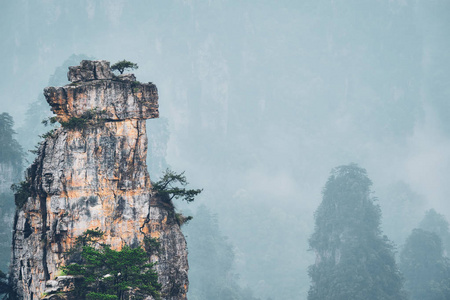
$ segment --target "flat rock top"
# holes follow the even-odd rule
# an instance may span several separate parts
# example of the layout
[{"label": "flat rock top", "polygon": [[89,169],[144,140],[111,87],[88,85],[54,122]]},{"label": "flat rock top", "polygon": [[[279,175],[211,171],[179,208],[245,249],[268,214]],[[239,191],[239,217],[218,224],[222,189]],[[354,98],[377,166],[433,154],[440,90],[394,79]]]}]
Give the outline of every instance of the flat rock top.
[{"label": "flat rock top", "polygon": [[142,83],[138,82],[133,74],[114,75],[111,70],[109,61],[96,61],[82,60],[79,66],[69,67],[68,78],[72,83],[62,87],[49,87],[44,90],[44,94],[53,111],[62,121],[67,122],[70,118],[77,117],[79,118],[90,111],[104,111],[105,119],[110,120],[143,119],[156,118],[159,116],[158,107],[158,92],[156,86],[151,83]]},{"label": "flat rock top", "polygon": [[82,60],[79,66],[73,66],[69,67],[68,80],[72,82],[87,81],[91,80],[112,79],[114,75],[110,67],[110,62],[102,60],[98,61]]}]

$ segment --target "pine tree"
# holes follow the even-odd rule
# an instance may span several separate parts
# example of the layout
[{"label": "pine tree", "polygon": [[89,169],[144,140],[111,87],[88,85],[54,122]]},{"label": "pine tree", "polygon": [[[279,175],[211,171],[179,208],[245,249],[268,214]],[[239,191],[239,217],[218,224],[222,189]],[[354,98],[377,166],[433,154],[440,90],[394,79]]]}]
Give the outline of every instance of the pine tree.
[{"label": "pine tree", "polygon": [[402,287],[402,279],[396,264],[392,244],[386,237],[381,235],[380,225],[381,211],[379,206],[374,203],[374,199],[371,195],[371,181],[368,177],[366,171],[355,164],[350,164],[333,169],[323,191],[323,199],[315,214],[315,230],[309,241],[311,249],[316,252],[316,263],[309,268],[309,272],[312,282],[308,295],[308,300],[352,300],[390,299],[394,300],[406,299]]},{"label": "pine tree", "polygon": [[13,118],[7,113],[1,113],[0,116],[0,163],[6,163],[11,164],[15,167],[21,167],[23,155],[23,150],[19,143],[14,139],[13,135],[17,133],[13,130],[14,123]]},{"label": "pine tree", "polygon": [[111,66],[111,70],[120,72],[120,74],[124,74],[122,73],[127,70],[131,70],[138,69],[138,65],[137,64],[126,60],[123,60],[116,63]]},{"label": "pine tree", "polygon": [[75,285],[75,289],[71,292],[71,296],[81,299],[115,299],[119,300],[132,299],[143,299],[150,294],[156,300],[160,299],[160,293],[161,285],[158,281],[158,276],[154,268],[155,263],[149,263],[149,255],[143,247],[139,246],[135,248],[125,245],[119,250],[114,250],[108,245],[100,242],[103,237],[103,232],[97,229],[95,230],[88,230],[78,237],[75,247],[69,253],[69,261],[73,262],[61,268],[66,274],[78,276],[78,280]]}]

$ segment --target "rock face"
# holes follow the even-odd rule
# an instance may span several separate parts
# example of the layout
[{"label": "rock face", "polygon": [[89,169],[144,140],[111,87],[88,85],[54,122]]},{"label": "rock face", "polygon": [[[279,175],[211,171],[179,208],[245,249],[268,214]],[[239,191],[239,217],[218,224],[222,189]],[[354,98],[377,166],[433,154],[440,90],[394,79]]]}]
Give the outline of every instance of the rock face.
[{"label": "rock face", "polygon": [[151,184],[146,165],[147,140],[145,119],[158,118],[158,96],[156,85],[136,83],[134,76],[113,76],[107,61],[82,61],[80,66],[69,68],[68,78],[74,83],[62,87],[45,89],[44,94],[59,121],[67,126],[59,128],[40,145],[37,158],[27,171],[27,180],[31,187],[31,194],[26,204],[16,212],[13,236],[13,254],[10,278],[16,299],[40,299],[48,287],[54,286],[60,274],[59,268],[66,263],[64,252],[70,249],[78,236],[88,229],[100,228],[105,234],[105,241],[117,250],[125,244],[132,245],[142,244],[144,237],[158,237],[162,247],[158,255],[153,255],[151,260],[159,262],[156,266],[162,288],[162,299],[185,299],[188,286],[187,273],[188,269],[185,239],[176,220],[173,207],[162,202],[152,193]]},{"label": "rock face", "polygon": [[109,62],[105,61],[95,61],[83,60],[79,66],[69,67],[68,80],[72,82],[86,81],[93,80],[112,79],[114,75],[111,70]]}]

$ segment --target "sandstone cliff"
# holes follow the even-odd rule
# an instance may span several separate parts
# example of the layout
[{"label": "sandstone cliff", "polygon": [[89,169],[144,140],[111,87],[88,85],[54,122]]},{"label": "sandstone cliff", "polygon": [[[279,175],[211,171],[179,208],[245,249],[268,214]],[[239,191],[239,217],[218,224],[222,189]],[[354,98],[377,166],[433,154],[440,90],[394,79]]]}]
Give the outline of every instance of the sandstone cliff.
[{"label": "sandstone cliff", "polygon": [[59,268],[65,263],[64,253],[72,247],[75,239],[86,230],[98,228],[105,232],[105,241],[117,250],[125,244],[132,245],[141,244],[145,236],[158,237],[161,243],[161,249],[158,255],[152,256],[152,260],[159,262],[156,266],[162,288],[162,299],[185,299],[188,286],[187,269],[188,271],[186,244],[171,206],[162,204],[152,193],[151,184],[146,165],[147,140],[145,120],[158,117],[158,95],[156,86],[150,83],[144,84],[135,81],[134,75],[113,76],[108,61],[82,61],[80,66],[69,68],[68,78],[72,83],[63,87],[50,87],[45,89],[44,94],[58,120],[67,126],[56,129],[40,146],[36,160],[27,170],[26,179],[30,186],[31,194],[24,206],[16,212],[13,236],[13,253],[10,276],[16,299],[41,299],[47,290],[57,290],[61,280]]}]

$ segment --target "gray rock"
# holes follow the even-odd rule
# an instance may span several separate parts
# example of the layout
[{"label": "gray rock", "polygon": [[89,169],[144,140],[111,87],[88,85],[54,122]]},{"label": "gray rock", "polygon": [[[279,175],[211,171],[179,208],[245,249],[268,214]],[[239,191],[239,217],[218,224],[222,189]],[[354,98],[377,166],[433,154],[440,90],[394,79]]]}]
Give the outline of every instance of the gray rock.
[{"label": "gray rock", "polygon": [[80,66],[75,66],[69,67],[68,78],[69,81],[74,82],[95,80],[99,80],[112,79],[114,75],[110,68],[110,63],[106,61],[94,61],[84,60],[80,62]]},{"label": "gray rock", "polygon": [[66,121],[73,117],[82,117],[86,112],[94,110],[98,112],[102,112],[102,117],[108,120],[120,120],[135,119],[142,120],[152,118],[156,118],[159,116],[158,105],[158,92],[155,84],[145,84],[134,81],[120,80],[92,80],[94,81],[84,82],[78,85],[67,85],[63,87],[49,87],[44,89],[44,94],[53,111],[61,121]]},{"label": "gray rock", "polygon": [[124,81],[136,81],[136,78],[134,74],[121,74],[117,76],[117,79]]},{"label": "gray rock", "polygon": [[[90,124],[82,129],[70,129],[60,128],[42,143],[35,161],[27,170],[27,178],[32,184],[32,193],[27,203],[17,212],[13,236],[13,256],[10,274],[10,281],[17,299],[31,300],[48,291],[59,291],[68,279],[59,275],[61,266],[66,264],[65,252],[72,247],[76,238],[88,229],[100,228],[105,234],[105,242],[117,250],[125,244],[142,244],[145,237],[158,237],[161,244],[160,253],[151,256],[153,261],[158,261],[156,268],[162,288],[162,298],[169,300],[185,300],[188,287],[188,269],[186,243],[176,219],[173,207],[163,203],[152,195],[151,184],[146,165],[147,140],[145,119],[158,117],[158,96],[156,87],[152,84],[142,84],[127,80],[107,79],[106,62],[95,62],[83,61],[80,66],[71,69],[72,78],[84,78],[79,84],[56,88],[50,87],[45,90],[45,96],[60,120],[83,116],[85,112],[95,108],[103,110],[100,123]],[[49,299],[71,299],[53,295]]]}]

